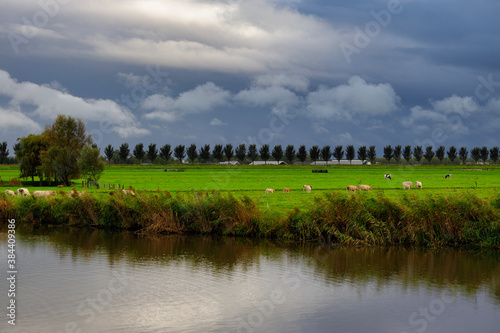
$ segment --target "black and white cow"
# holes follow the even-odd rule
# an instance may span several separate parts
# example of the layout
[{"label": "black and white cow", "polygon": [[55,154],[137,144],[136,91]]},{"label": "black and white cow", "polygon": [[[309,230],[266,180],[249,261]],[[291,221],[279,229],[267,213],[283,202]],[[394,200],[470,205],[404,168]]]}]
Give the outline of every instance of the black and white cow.
[{"label": "black and white cow", "polygon": [[447,174],[446,176],[445,174],[445,179],[450,178],[451,179],[452,178],[452,174]]},{"label": "black and white cow", "polygon": [[384,179],[388,179],[392,180],[391,175],[392,174],[385,174],[384,177]]}]

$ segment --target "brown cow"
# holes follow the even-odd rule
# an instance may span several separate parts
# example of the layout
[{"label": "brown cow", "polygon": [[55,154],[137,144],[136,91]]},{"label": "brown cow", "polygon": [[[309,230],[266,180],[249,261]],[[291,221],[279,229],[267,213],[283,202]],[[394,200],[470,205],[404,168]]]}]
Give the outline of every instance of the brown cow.
[{"label": "brown cow", "polygon": [[291,189],[289,188],[284,188],[283,191],[283,193],[290,193],[291,191]]}]

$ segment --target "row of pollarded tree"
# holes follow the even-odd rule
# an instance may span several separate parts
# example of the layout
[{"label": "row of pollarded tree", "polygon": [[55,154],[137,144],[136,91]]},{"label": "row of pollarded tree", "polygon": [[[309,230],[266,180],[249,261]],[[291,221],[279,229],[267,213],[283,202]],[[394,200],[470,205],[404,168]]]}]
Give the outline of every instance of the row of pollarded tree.
[{"label": "row of pollarded tree", "polygon": [[[158,150],[153,142],[146,151],[142,143],[137,144],[131,153],[128,143],[123,143],[117,151],[109,144],[103,151],[108,162],[126,163],[132,157],[137,161],[148,161],[153,162],[159,158],[167,163],[173,156],[180,164],[186,157],[192,163],[197,162],[223,161],[230,161],[235,159],[242,163],[246,161],[251,162],[259,159],[266,162],[272,158],[276,161],[286,161],[290,164],[297,160],[303,163],[308,159],[313,162],[320,161],[330,161],[332,157],[340,163],[340,160],[345,159],[351,162],[356,157],[360,160],[374,162],[377,157],[376,146],[360,146],[356,151],[353,145],[349,145],[344,148],[341,144],[332,148],[328,145],[321,148],[316,145],[307,150],[304,144],[296,151],[294,145],[287,145],[285,149],[280,145],[275,145],[271,151],[270,145],[264,144],[258,150],[256,144],[251,144],[247,147],[244,143],[235,147],[231,144],[222,145],[217,143],[211,151],[210,145],[206,144],[199,148],[194,143],[187,147],[183,145],[178,145],[172,149],[171,145],[166,144]],[[469,150],[465,147],[457,148],[450,146],[447,152],[445,146],[439,146],[434,152],[433,147],[412,146],[408,145],[404,147],[398,145],[394,147],[390,145],[384,147],[383,158],[390,164],[392,160],[399,164],[403,159],[408,163],[415,162],[419,164],[423,158],[429,162],[436,158],[441,164],[446,156],[452,164],[458,159],[463,163],[469,158]],[[489,149],[485,147],[474,147],[470,152],[470,156],[475,162],[491,160],[494,164],[498,162],[499,156],[499,146]]]}]

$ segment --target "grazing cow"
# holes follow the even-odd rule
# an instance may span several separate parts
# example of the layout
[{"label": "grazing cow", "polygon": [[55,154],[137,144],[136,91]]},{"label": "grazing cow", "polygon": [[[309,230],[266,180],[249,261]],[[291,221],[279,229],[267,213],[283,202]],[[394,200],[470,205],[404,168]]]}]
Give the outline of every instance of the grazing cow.
[{"label": "grazing cow", "polygon": [[413,183],[408,181],[402,183],[403,187],[403,189],[409,189],[411,190]]},{"label": "grazing cow", "polygon": [[392,174],[385,174],[384,177],[384,179],[388,179],[392,180],[391,175]]},{"label": "grazing cow", "polygon": [[5,190],[5,194],[8,196],[15,196],[15,192],[11,190]]},{"label": "grazing cow", "polygon": [[422,189],[422,183],[419,181],[415,181],[415,187],[421,189]]},{"label": "grazing cow", "polygon": [[26,196],[31,197],[31,195],[28,190],[29,189],[24,188],[20,188],[18,189],[17,190],[17,196]]},{"label": "grazing cow", "polygon": [[368,191],[372,189],[372,187],[367,185],[359,185],[358,187],[359,191],[364,190],[364,191]]},{"label": "grazing cow", "polygon": [[275,190],[273,189],[269,189],[269,188],[265,190],[265,194],[269,194],[267,193],[271,194],[274,193]]},{"label": "grazing cow", "polygon": [[307,185],[303,185],[305,186],[305,191],[306,189],[307,193],[311,193],[312,187],[312,186]]},{"label": "grazing cow", "polygon": [[43,197],[48,198],[50,196],[55,196],[57,195],[56,191],[50,190],[46,190],[48,191],[34,191],[33,194],[34,197]]},{"label": "grazing cow", "polygon": [[130,195],[133,196],[137,195],[131,190],[128,190],[122,189],[122,193],[126,195]]},{"label": "grazing cow", "polygon": [[452,174],[446,174],[445,177],[445,179],[450,178],[451,179],[452,178]]},{"label": "grazing cow", "polygon": [[65,186],[63,185],[57,185],[58,188],[63,188]]},{"label": "grazing cow", "polygon": [[358,189],[358,187],[357,186],[349,185],[346,188],[346,193],[351,192],[355,193]]},{"label": "grazing cow", "polygon": [[303,185],[303,191],[307,189],[307,187],[310,187],[312,190],[313,187],[309,185]]},{"label": "grazing cow", "polygon": [[291,191],[291,189],[289,188],[284,188],[283,191],[283,193],[290,193]]}]

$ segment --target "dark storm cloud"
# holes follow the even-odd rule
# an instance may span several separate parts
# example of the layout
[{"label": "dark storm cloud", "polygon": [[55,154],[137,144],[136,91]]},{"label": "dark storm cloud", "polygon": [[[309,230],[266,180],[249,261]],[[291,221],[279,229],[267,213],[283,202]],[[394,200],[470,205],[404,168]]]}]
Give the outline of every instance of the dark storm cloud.
[{"label": "dark storm cloud", "polygon": [[489,144],[497,122],[500,82],[499,3],[494,1],[358,0],[318,1],[255,0],[243,1],[181,1],[98,0],[69,1],[65,0],[23,1],[5,0],[0,15],[0,46],[2,87],[0,92],[0,127],[3,139],[12,142],[19,136],[39,131],[60,112],[82,118],[100,139],[101,144],[139,141],[189,143],[244,142],[295,144],[419,144]]}]

